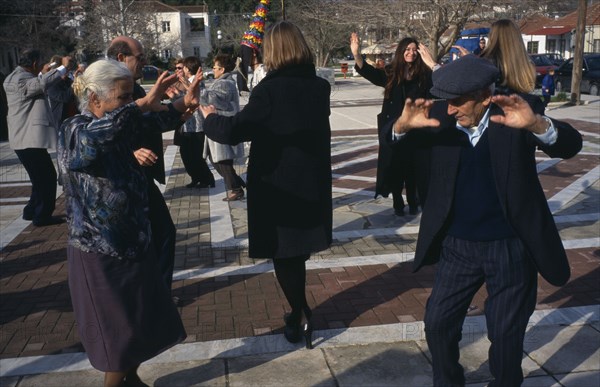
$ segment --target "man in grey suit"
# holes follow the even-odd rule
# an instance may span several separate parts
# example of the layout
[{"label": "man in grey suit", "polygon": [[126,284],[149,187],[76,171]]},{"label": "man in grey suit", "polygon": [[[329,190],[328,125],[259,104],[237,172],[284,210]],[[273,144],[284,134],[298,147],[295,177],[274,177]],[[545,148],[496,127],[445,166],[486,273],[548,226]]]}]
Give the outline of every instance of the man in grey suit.
[{"label": "man in grey suit", "polygon": [[32,221],[35,227],[64,223],[64,219],[52,216],[54,210],[57,186],[57,173],[47,149],[56,149],[57,139],[57,129],[53,124],[44,92],[61,80],[66,71],[70,60],[68,56],[63,57],[61,65],[57,68],[38,75],[41,71],[46,70],[40,51],[36,49],[28,49],[23,51],[20,57],[18,66],[12,73],[8,75],[3,84],[6,92],[8,107],[8,114],[7,118],[9,134],[9,143],[28,173],[32,186],[30,199],[23,211],[23,219]]}]

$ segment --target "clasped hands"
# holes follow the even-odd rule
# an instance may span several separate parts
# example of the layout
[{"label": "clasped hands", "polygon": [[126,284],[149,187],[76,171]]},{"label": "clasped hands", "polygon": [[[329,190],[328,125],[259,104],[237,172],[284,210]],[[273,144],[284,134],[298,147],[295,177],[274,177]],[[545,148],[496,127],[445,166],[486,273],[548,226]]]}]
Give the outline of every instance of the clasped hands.
[{"label": "clasped hands", "polygon": [[[536,134],[542,134],[546,132],[549,126],[547,122],[541,115],[534,113],[529,104],[520,96],[514,94],[509,96],[503,95],[498,95],[490,97],[492,102],[502,109],[503,115],[498,114],[490,116],[490,121],[514,128],[519,129],[527,130]],[[434,102],[433,100],[421,99],[412,100],[408,98],[405,103],[403,111],[401,115],[394,123],[392,129],[397,134],[402,134],[414,129],[429,127],[437,127],[441,124],[437,119],[428,117]]]},{"label": "clasped hands", "polygon": [[[169,87],[178,81],[178,73],[170,74],[165,71],[158,78],[156,82],[146,96],[135,101],[137,105],[143,112],[152,111],[156,112],[168,110],[168,106],[161,103],[162,98]],[[199,104],[199,86],[202,79],[202,72],[200,67],[193,82],[190,84],[184,97],[173,102],[173,107],[180,112],[184,113],[187,110],[193,110],[197,108]]]}]

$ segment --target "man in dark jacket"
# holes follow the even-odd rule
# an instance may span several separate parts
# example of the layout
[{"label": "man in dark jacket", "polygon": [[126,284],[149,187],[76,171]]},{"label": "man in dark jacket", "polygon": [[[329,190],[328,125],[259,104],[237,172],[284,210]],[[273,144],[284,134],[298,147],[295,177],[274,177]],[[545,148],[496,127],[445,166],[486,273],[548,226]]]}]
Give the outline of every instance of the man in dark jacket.
[{"label": "man in dark jacket", "polygon": [[[143,128],[140,132],[136,144],[136,149],[132,150],[139,164],[143,166],[148,180],[149,214],[152,232],[152,238],[157,254],[160,268],[164,281],[170,292],[174,266],[175,244],[176,230],[163,196],[153,181],[157,180],[160,184],[165,184],[165,171],[162,136],[162,132],[178,129],[182,124],[181,114],[170,107],[168,112],[153,113],[144,116]],[[142,79],[142,69],[146,61],[143,46],[139,41],[129,37],[119,36],[112,41],[107,51],[107,57],[125,63],[133,75],[134,80]],[[142,87],[136,82],[134,86],[133,100],[144,97],[146,93]]]},{"label": "man in dark jacket", "polygon": [[391,125],[389,136],[399,143],[410,130],[432,127],[422,131],[430,136],[431,154],[430,187],[421,222],[414,264],[415,271],[423,266],[439,262],[432,293],[427,303],[425,318],[425,332],[433,363],[435,386],[465,384],[463,369],[459,363],[459,341],[468,306],[478,289],[485,283],[488,293],[485,308],[489,338],[491,342],[489,357],[490,371],[495,379],[489,386],[519,386],[523,379],[521,365],[524,335],[529,318],[535,309],[538,272],[550,283],[556,286],[566,284],[570,273],[565,251],[537,176],[535,154],[536,147],[555,159],[573,157],[582,147],[581,135],[569,125],[534,113],[528,103],[518,96],[493,95],[493,85],[499,74],[497,68],[489,62],[470,54],[434,72],[432,94],[447,101],[435,103],[421,99],[407,102],[400,118]]}]

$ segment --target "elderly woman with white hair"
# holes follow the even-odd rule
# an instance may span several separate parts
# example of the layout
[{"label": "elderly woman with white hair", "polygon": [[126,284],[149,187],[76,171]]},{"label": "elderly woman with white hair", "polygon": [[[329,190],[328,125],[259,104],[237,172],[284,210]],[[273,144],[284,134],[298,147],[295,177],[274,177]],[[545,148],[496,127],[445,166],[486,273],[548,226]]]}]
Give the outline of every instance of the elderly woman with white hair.
[{"label": "elderly woman with white hair", "polygon": [[160,99],[167,87],[176,81],[176,77],[162,74],[146,97],[133,101],[133,79],[129,70],[122,64],[112,60],[101,60],[94,63],[72,84],[83,113],[64,121],[59,134],[58,161],[63,178],[68,219],[68,255],[69,286],[80,338],[92,365],[105,373],[104,386],[145,385],[137,374],[138,365],[185,339],[186,335],[178,312],[161,277],[152,243],[148,212],[147,181],[131,150],[131,143],[136,131],[145,129],[140,126],[142,112],[168,110],[174,117],[197,105],[197,83],[193,84],[185,98],[169,106],[161,105]]}]

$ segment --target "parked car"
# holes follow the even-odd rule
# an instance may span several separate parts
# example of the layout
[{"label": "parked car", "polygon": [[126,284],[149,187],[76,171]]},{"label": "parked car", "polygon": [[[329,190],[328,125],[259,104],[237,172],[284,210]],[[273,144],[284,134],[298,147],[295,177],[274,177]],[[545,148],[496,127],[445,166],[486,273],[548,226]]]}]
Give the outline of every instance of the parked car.
[{"label": "parked car", "polygon": [[561,54],[555,53],[545,53],[544,55],[556,66],[560,66],[564,61],[564,59]]},{"label": "parked car", "polygon": [[[600,95],[600,54],[584,54],[583,59],[582,79],[580,85],[580,91],[583,93],[588,93],[596,96]],[[566,61],[556,70],[555,76],[556,92],[566,91],[570,91],[572,77],[574,58],[571,58]]]},{"label": "parked car", "polygon": [[158,68],[158,67],[151,65],[144,65],[142,69],[142,80],[143,82],[147,82],[156,81],[161,73],[163,71]]},{"label": "parked car", "polygon": [[557,70],[557,66],[554,65],[547,56],[547,54],[530,54],[530,57],[535,66],[536,70],[536,87],[540,87],[542,80],[551,68]]}]

